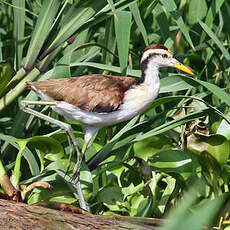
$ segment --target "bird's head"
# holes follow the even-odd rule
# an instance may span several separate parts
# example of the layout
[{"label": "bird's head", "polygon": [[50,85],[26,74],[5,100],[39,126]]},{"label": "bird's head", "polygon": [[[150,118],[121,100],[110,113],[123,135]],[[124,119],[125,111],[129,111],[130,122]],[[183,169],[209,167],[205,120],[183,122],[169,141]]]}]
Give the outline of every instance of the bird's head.
[{"label": "bird's head", "polygon": [[145,48],[141,60],[141,64],[144,65],[150,62],[154,65],[158,67],[173,67],[183,71],[189,74],[194,75],[194,74],[190,68],[184,65],[178,61],[173,57],[172,53],[168,48],[161,44],[152,44]]}]

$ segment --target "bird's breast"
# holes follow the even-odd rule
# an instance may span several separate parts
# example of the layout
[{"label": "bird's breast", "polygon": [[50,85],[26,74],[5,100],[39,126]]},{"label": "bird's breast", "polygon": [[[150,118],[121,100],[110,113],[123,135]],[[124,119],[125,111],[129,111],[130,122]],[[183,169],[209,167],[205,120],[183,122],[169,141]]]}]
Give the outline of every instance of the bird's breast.
[{"label": "bird's breast", "polygon": [[152,104],[152,103],[157,96],[158,96],[159,92],[160,85],[155,85],[155,87],[152,87],[150,84],[146,83],[144,84],[139,85],[135,87],[134,87],[126,92],[121,109],[128,110],[131,112],[129,113],[135,113],[137,114],[142,112],[147,109],[150,104]]}]

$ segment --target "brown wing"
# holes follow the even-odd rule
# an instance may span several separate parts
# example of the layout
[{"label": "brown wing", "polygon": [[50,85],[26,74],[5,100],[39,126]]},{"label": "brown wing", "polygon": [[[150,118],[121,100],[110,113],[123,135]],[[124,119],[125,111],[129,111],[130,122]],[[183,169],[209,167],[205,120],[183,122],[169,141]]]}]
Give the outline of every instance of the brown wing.
[{"label": "brown wing", "polygon": [[49,96],[58,101],[64,101],[85,110],[93,112],[110,112],[116,110],[123,101],[125,91],[129,89],[132,85],[137,83],[137,79],[129,77],[112,76],[108,76],[100,75],[94,74],[96,75],[87,75],[79,77],[68,78],[58,79],[52,79],[44,81],[38,82],[27,82],[27,85],[30,90],[32,86],[42,91]]}]

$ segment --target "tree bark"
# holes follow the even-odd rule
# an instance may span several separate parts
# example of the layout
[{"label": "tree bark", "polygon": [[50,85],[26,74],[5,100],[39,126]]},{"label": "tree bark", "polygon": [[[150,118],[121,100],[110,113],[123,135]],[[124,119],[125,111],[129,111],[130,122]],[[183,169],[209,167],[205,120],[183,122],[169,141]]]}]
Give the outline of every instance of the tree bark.
[{"label": "tree bark", "polygon": [[[92,215],[85,212],[80,213],[76,213],[56,210],[39,206],[31,205],[31,206],[23,203],[0,199],[0,230],[44,230],[82,230],[80,229],[89,230],[110,230],[114,229],[119,230],[130,230],[134,229],[143,230],[157,230],[162,220],[156,219],[144,218],[132,217],[110,216],[106,216]],[[69,209],[73,211],[71,208],[66,208]],[[60,208],[67,209],[62,207]]]}]

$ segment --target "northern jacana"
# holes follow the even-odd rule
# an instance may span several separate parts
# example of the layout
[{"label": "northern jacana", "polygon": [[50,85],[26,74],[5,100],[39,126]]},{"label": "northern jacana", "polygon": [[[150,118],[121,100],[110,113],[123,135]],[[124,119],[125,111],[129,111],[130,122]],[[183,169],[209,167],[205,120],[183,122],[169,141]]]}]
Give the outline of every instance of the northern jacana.
[{"label": "northern jacana", "polygon": [[[141,60],[141,76],[139,79],[131,77],[111,76],[106,76],[98,74],[88,75],[77,77],[58,79],[53,79],[37,82],[27,82],[27,88],[34,91],[44,100],[43,102],[33,101],[20,101],[21,108],[26,112],[34,115],[55,124],[67,132],[68,136],[72,143],[76,148],[78,160],[74,170],[74,174],[78,173],[80,166],[82,155],[85,151],[90,140],[101,127],[112,125],[123,121],[128,120],[141,113],[151,104],[158,95],[160,87],[160,81],[157,70],[161,67],[174,67],[187,73],[193,75],[193,73],[190,68],[182,64],[175,59],[166,46],[159,44],[153,44],[145,48]],[[70,125],[42,114],[28,107],[31,104],[50,105],[54,111],[62,115],[78,121],[83,125],[85,134],[84,139],[85,140],[81,154],[79,153],[76,140]],[[86,209],[85,203],[81,192],[80,183],[78,186],[79,200],[81,208]]]}]

